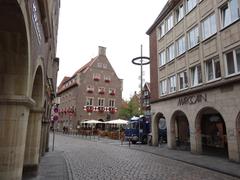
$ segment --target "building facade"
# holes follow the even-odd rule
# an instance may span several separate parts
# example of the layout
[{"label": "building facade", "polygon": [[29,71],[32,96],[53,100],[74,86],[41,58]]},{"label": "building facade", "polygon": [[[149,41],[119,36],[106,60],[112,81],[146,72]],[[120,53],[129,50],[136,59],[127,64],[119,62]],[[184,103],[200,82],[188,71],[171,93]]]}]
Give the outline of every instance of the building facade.
[{"label": "building facade", "polygon": [[143,114],[149,121],[150,123],[151,119],[151,110],[150,99],[151,95],[150,88],[150,82],[149,84],[148,82],[144,84],[142,92],[143,93],[142,97],[143,105]]},{"label": "building facade", "polygon": [[70,129],[76,129],[78,125],[80,125],[81,121],[93,119],[97,120],[104,121],[115,119],[118,117],[118,109],[121,105],[122,99],[122,80],[118,78],[107,57],[106,56],[106,48],[99,46],[99,54],[82,67],[71,77],[65,77],[59,85],[57,94],[60,98],[59,113],[60,111],[60,119],[58,125],[58,127],[61,131],[64,126]]},{"label": "building facade", "polygon": [[58,25],[58,19],[60,4],[59,0],[1,0],[0,5],[0,96],[0,179],[22,179],[22,173],[27,171],[36,172],[40,158],[48,148],[48,139],[50,112],[52,104],[52,100],[56,91],[56,83],[59,59],[56,56],[57,35]]},{"label": "building facade", "polygon": [[151,96],[153,143],[158,144],[158,128],[159,119],[164,118],[167,124],[168,148],[183,148],[194,153],[204,153],[225,155],[231,160],[240,162],[240,64],[240,24],[239,17],[240,0],[169,0],[153,24],[147,32],[150,39],[150,50]]}]

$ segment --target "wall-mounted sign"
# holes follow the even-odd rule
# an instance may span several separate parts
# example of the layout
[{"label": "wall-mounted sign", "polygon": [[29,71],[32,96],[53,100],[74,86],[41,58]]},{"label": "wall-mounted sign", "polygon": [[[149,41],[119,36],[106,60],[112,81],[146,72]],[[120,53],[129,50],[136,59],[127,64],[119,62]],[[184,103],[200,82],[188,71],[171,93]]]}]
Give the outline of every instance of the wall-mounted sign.
[{"label": "wall-mounted sign", "polygon": [[179,98],[178,102],[178,106],[189,105],[195,104],[197,103],[206,102],[207,100],[207,95],[206,93],[204,94],[200,94],[192,95],[181,97]]},{"label": "wall-mounted sign", "polygon": [[40,15],[37,1],[35,0],[33,0],[32,3],[32,19],[35,31],[37,36],[38,42],[40,45],[42,37],[41,34],[41,23],[39,15],[40,17]]}]

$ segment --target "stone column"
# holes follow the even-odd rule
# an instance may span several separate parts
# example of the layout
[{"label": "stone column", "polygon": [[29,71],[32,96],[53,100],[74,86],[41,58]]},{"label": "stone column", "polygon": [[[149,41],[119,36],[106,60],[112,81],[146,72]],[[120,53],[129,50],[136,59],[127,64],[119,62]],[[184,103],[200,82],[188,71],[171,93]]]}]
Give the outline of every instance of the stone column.
[{"label": "stone column", "polygon": [[235,128],[228,128],[227,131],[227,136],[228,148],[228,152],[229,160],[233,161],[240,162],[240,156],[238,147],[239,148],[237,141],[237,133]]},{"label": "stone column", "polygon": [[22,96],[13,96],[5,97],[7,96],[1,97],[0,95],[0,115],[1,113],[0,120],[0,179],[7,180],[20,180],[22,176],[23,163],[24,159],[24,155],[26,136],[27,128],[29,113],[29,107],[33,105],[34,101],[29,98]]},{"label": "stone column", "polygon": [[44,156],[44,150],[43,152],[44,146],[43,148],[44,144],[44,122],[42,121],[41,131],[41,135],[40,146],[40,155],[43,156]]},{"label": "stone column", "polygon": [[47,136],[47,122],[44,121],[42,124],[42,146],[41,151],[42,155],[44,155],[46,151]]},{"label": "stone column", "polygon": [[157,122],[159,122],[155,119],[153,119],[152,124],[152,145],[154,146],[158,146],[158,126]]},{"label": "stone column", "polygon": [[200,122],[201,122],[200,120],[196,122],[199,122],[196,126],[197,126],[196,129],[194,125],[193,124],[190,128],[189,126],[190,130],[190,140],[191,148],[191,152],[195,154],[202,154],[202,138]]},{"label": "stone column", "polygon": [[41,130],[42,117],[43,109],[41,108],[37,109],[31,109],[29,114],[29,118],[27,130],[26,144],[25,146],[24,165],[24,173],[27,173],[36,174],[38,169],[39,161],[40,146]]},{"label": "stone column", "polygon": [[46,141],[45,148],[46,146],[45,152],[49,152],[49,132],[50,134],[49,130],[50,126],[50,122],[48,122],[46,126]]}]

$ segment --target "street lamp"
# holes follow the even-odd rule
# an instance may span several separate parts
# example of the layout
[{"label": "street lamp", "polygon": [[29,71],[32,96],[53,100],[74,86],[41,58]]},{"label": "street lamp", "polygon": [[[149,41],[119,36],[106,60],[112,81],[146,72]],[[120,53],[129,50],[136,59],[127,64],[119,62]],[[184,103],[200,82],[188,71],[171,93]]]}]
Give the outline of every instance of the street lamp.
[{"label": "street lamp", "polygon": [[[150,58],[145,56],[142,56],[142,44],[141,47],[141,56],[139,57],[135,57],[137,58],[132,59],[132,63],[136,65],[140,65],[140,94],[141,92],[140,97],[140,114],[142,114],[143,104],[143,94],[142,90],[143,92],[142,88],[143,74],[143,65],[148,65],[150,62]],[[140,118],[139,120],[139,141],[140,139]]]}]

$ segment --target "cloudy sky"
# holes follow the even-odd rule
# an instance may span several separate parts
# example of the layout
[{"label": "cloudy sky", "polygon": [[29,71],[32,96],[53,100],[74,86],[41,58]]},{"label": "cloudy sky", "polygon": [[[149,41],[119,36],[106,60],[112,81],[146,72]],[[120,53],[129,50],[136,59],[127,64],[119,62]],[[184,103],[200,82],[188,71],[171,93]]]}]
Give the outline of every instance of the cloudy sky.
[{"label": "cloudy sky", "polygon": [[[143,46],[143,56],[149,56],[149,39],[146,32],[153,23],[167,1],[168,0],[89,0],[85,1],[79,0],[61,0],[60,16],[59,21],[58,42],[57,55],[60,59],[60,67],[58,75],[58,86],[64,76],[72,76],[74,72],[98,54],[98,46],[102,46],[107,47],[106,54],[110,62],[119,78],[123,79],[123,98],[128,99],[135,91],[139,91],[140,82],[139,78],[140,74],[140,67],[132,64],[131,60],[136,57],[140,56],[141,51],[140,49],[141,43]],[[146,65],[143,69],[145,73],[144,77],[145,81],[149,82],[149,65]]]}]

